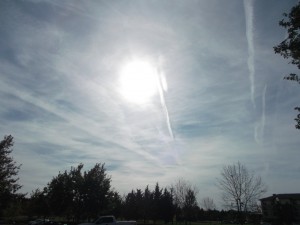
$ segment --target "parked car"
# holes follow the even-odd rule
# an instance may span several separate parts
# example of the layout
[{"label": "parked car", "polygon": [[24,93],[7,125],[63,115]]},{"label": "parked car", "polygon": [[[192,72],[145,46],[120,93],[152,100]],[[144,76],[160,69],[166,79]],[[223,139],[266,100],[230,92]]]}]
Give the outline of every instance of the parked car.
[{"label": "parked car", "polygon": [[35,219],[37,220],[29,221],[28,225],[37,225],[45,221],[42,219]]},{"label": "parked car", "polygon": [[78,225],[136,225],[136,221],[117,221],[114,216],[102,216],[97,219],[92,223],[82,223]]},{"label": "parked car", "polygon": [[60,223],[53,221],[52,221],[48,219],[36,219],[38,220],[31,221],[27,224],[30,225],[60,225]]}]

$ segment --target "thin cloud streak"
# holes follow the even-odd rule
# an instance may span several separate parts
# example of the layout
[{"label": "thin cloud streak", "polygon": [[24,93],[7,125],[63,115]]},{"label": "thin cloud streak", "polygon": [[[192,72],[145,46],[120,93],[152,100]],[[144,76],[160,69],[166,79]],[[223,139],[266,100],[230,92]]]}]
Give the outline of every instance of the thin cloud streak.
[{"label": "thin cloud streak", "polygon": [[[94,135],[98,133],[92,131],[97,131],[97,126],[94,121],[91,120],[76,113],[67,112],[67,113],[48,103],[42,99],[36,97],[24,91],[14,88],[15,92],[14,95],[22,99],[23,100],[43,109],[48,112],[52,113],[57,116],[67,121],[71,124],[78,129],[83,130],[88,133],[91,137],[100,138]],[[148,159],[151,159],[155,161],[157,159],[150,154],[144,151],[137,147],[135,143],[124,143],[123,140],[118,140],[118,145],[123,145],[128,147],[127,149]],[[9,94],[11,86],[5,82],[3,80],[0,84],[1,90]],[[102,134],[101,139],[109,143],[115,143],[115,140],[108,135]]]},{"label": "thin cloud streak", "polygon": [[265,109],[266,107],[266,97],[267,85],[265,85],[263,93],[262,106],[262,111],[263,109],[262,114],[262,134],[264,133],[264,129],[266,121]]},{"label": "thin cloud streak", "polygon": [[262,114],[260,123],[256,125],[255,130],[254,138],[255,138],[256,143],[260,144],[263,143],[264,130],[266,122],[265,110],[266,104],[266,97],[267,85],[265,85],[262,96]]},{"label": "thin cloud streak", "polygon": [[173,141],[174,139],[173,133],[170,121],[168,109],[165,102],[165,99],[162,86],[163,86],[162,81],[162,77],[160,73],[160,71],[158,71],[158,80],[157,84],[159,92],[161,105],[166,117],[166,121],[167,123],[168,129],[170,136],[172,139]]},{"label": "thin cloud streak", "polygon": [[253,34],[254,30],[253,21],[254,20],[253,13],[253,4],[254,4],[253,0],[244,0],[245,19],[246,21],[246,35],[248,46],[248,66],[250,83],[251,95],[251,100],[254,108],[256,107],[255,102],[255,72],[254,53],[255,55],[254,49],[254,45]]},{"label": "thin cloud streak", "polygon": [[[299,189],[299,174],[296,167],[299,154],[297,132],[294,128],[294,113],[291,109],[297,104],[298,92],[293,91],[289,83],[282,82],[281,76],[290,69],[274,55],[271,44],[283,39],[274,14],[279,16],[292,4],[284,1],[274,4],[253,0],[222,2],[216,0],[200,1],[153,1],[134,4],[127,0],[112,2],[85,2],[80,5],[62,1],[43,2],[49,6],[42,9],[39,4],[5,2],[0,9],[0,17],[6,26],[0,27],[3,38],[0,42],[1,53],[0,66],[2,75],[0,81],[1,122],[0,127],[2,135],[11,134],[15,137],[14,157],[22,166],[20,177],[23,190],[29,193],[37,187],[42,188],[55,174],[83,162],[86,170],[97,162],[105,163],[108,172],[112,177],[113,185],[121,193],[155,184],[168,185],[181,177],[196,183],[203,192],[203,196],[217,196],[218,192],[213,183],[223,165],[240,161],[259,173],[265,174],[265,181],[275,188],[270,193],[293,191]],[[134,105],[124,101],[118,90],[118,72],[122,62],[134,55],[157,60],[157,95],[145,106]],[[164,75],[168,83],[168,91],[164,86]],[[289,181],[285,173],[294,177]],[[128,181],[128,177],[133,177],[135,182]],[[255,28],[253,11],[255,2]],[[287,184],[283,187],[281,176]],[[259,82],[254,76],[259,73]],[[274,74],[280,78],[274,79]]]}]

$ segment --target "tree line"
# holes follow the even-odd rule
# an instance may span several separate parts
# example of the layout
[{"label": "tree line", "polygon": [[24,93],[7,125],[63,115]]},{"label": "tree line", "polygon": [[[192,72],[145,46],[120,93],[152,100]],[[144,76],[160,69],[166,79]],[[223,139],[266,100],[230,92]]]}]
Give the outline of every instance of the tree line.
[{"label": "tree line", "polygon": [[[197,190],[184,180],[179,180],[169,187],[161,188],[157,182],[153,191],[147,185],[144,190],[139,189],[133,190],[126,195],[122,196],[111,187],[111,177],[106,174],[105,164],[98,163],[88,171],[83,171],[83,163],[55,176],[42,190],[36,189],[31,193],[29,198],[24,194],[17,192],[22,187],[19,183],[18,173],[21,167],[16,163],[11,155],[13,144],[13,136],[7,135],[0,143],[0,215],[10,216],[24,214],[43,217],[50,216],[59,216],[76,221],[82,218],[92,219],[100,214],[113,214],[119,217],[148,221],[148,220],[169,222],[175,219],[189,221],[201,219],[207,220],[212,218],[220,220],[234,217],[242,221],[242,217],[248,212],[256,210],[256,201],[266,190],[260,177],[252,173],[243,165],[239,162],[235,164],[224,166],[217,184],[222,193],[224,204],[230,210],[226,211],[215,211],[213,200],[209,198],[203,199],[202,204],[203,208],[199,207],[196,199]],[[288,35],[281,43],[274,47],[275,53],[291,60],[290,63],[300,68],[300,2],[288,13],[284,13],[284,19],[280,21],[279,25],[286,29]],[[297,74],[291,73],[284,78],[300,83],[300,79]],[[300,130],[300,115],[298,113],[295,127]],[[300,112],[300,107],[295,107],[296,111]]]},{"label": "tree line", "polygon": [[17,176],[20,168],[11,156],[13,144],[13,137],[10,135],[5,137],[0,143],[0,182],[1,186],[0,193],[0,214],[8,217],[12,217],[18,215],[26,215],[29,217],[38,217],[42,218],[57,217],[63,218],[68,221],[72,221],[77,222],[81,220],[86,220],[90,221],[100,215],[105,215],[112,214],[119,218],[130,219],[134,219],[146,223],[160,221],[167,223],[175,221],[222,220],[231,215],[236,219],[242,215],[256,209],[249,207],[264,191],[264,186],[259,176],[249,172],[245,166],[239,163],[223,167],[219,181],[220,189],[226,197],[224,200],[227,204],[229,211],[216,211],[213,199],[207,197],[201,200],[201,208],[197,201],[197,197],[199,190],[189,182],[183,179],[179,179],[167,187],[161,187],[157,182],[153,190],[150,189],[148,184],[144,189],[133,189],[128,193],[122,196],[111,186],[111,178],[107,173],[104,163],[97,163],[90,170],[84,171],[84,165],[82,164],[59,173],[50,180],[44,188],[33,190],[29,197],[24,194],[16,193],[21,187]]}]

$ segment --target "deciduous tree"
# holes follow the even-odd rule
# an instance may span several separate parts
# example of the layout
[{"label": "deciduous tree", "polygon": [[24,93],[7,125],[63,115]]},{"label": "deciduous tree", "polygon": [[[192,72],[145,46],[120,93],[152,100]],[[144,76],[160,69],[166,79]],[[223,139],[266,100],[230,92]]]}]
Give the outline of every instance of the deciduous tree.
[{"label": "deciduous tree", "polygon": [[203,209],[207,211],[209,210],[213,210],[216,209],[216,205],[214,203],[213,199],[209,198],[210,197],[206,197],[202,199],[200,204]]},{"label": "deciduous tree", "polygon": [[35,215],[41,218],[46,218],[46,216],[49,216],[49,205],[45,190],[43,191],[39,190],[41,189],[37,189],[31,192],[28,212],[31,215]]},{"label": "deciduous tree", "polygon": [[111,178],[107,175],[106,170],[104,166],[104,164],[101,164],[97,163],[92,169],[87,172],[84,173],[84,183],[83,185],[84,189],[83,193],[86,212],[89,218],[94,218],[99,215],[102,211],[106,209],[108,205],[108,199],[107,197],[109,193],[111,187],[110,182],[111,182]]},{"label": "deciduous tree", "polygon": [[179,179],[176,183],[172,185],[172,189],[174,194],[174,202],[176,209],[176,215],[177,219],[183,218],[185,219],[189,219],[187,218],[191,213],[187,211],[190,209],[192,210],[194,205],[197,205],[196,198],[198,192],[196,188],[194,187],[188,182],[183,179]]},{"label": "deciduous tree", "polygon": [[[290,63],[296,65],[300,70],[300,2],[298,2],[298,4],[292,8],[289,14],[285,13],[283,15],[285,18],[280,21],[279,25],[286,29],[287,29],[287,37],[278,45],[274,47],[275,54],[279,54],[285,58],[290,59]],[[295,81],[299,83],[300,85],[300,79],[298,75],[294,73],[290,73],[290,74],[284,77],[285,79]],[[297,124],[295,125],[296,129],[300,129],[300,112],[297,116],[296,120]],[[295,107],[295,111],[296,109],[299,113],[300,111],[300,107]]]},{"label": "deciduous tree", "polygon": [[238,162],[238,163],[231,165],[224,166],[221,172],[221,176],[218,180],[218,186],[222,192],[222,195],[225,206],[231,209],[234,209],[241,215],[251,210],[252,206],[255,205],[258,200],[261,196],[266,190],[266,187],[262,181],[261,177],[256,175],[248,170],[245,166]]},{"label": "deciduous tree", "polygon": [[49,201],[50,211],[51,209],[52,214],[56,215],[57,216],[62,216],[71,217],[72,215],[73,194],[71,182],[69,175],[67,171],[63,172],[65,173],[60,173],[50,181],[45,189],[47,197]]}]

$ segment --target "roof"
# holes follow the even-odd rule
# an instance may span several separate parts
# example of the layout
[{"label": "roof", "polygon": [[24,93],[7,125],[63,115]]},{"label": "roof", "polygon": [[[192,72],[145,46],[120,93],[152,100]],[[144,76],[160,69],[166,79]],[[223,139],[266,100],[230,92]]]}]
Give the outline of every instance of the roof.
[{"label": "roof", "polygon": [[300,193],[290,193],[288,194],[274,194],[271,196],[264,198],[260,199],[260,201],[269,200],[271,200],[275,198],[282,199],[296,199],[300,200]]}]

